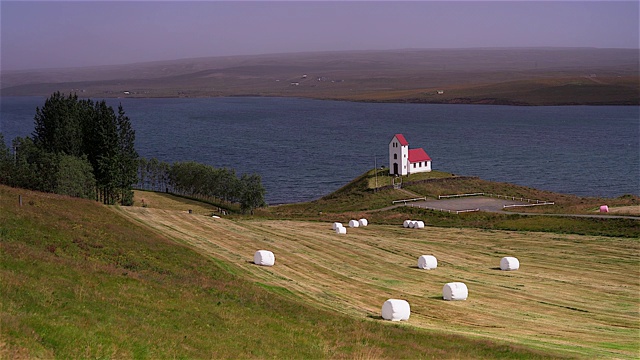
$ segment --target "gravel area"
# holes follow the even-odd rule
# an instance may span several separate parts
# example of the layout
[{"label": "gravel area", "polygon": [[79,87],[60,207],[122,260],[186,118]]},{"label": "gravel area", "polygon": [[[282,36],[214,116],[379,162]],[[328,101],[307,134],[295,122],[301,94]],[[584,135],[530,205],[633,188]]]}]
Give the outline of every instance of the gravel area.
[{"label": "gravel area", "polygon": [[419,201],[407,203],[407,206],[416,206],[439,209],[453,211],[473,210],[478,209],[483,211],[498,212],[503,211],[503,206],[507,205],[522,204],[527,204],[527,202],[514,201],[480,196],[473,196],[469,197],[453,198],[448,199],[436,200]]}]

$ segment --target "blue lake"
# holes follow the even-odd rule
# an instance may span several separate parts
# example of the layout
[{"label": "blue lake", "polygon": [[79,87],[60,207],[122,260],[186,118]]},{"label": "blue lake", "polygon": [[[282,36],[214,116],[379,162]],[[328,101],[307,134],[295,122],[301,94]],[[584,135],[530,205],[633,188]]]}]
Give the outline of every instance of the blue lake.
[{"label": "blue lake", "polygon": [[[378,104],[285,98],[136,99],[106,99],[114,108],[121,102],[136,131],[136,146],[141,156],[170,162],[191,160],[219,167],[232,167],[239,173],[260,173],[270,204],[311,200],[332,192],[375,165],[388,167],[387,145],[395,133],[403,133],[412,147],[423,147],[433,160],[432,168],[461,175],[473,175],[488,180],[513,183],[557,192],[596,197],[615,197],[625,194],[640,195],[640,109],[634,106],[603,106],[525,107],[470,105]],[[9,145],[11,138],[31,135],[36,106],[43,106],[45,97],[2,97],[0,101],[0,129]]]}]

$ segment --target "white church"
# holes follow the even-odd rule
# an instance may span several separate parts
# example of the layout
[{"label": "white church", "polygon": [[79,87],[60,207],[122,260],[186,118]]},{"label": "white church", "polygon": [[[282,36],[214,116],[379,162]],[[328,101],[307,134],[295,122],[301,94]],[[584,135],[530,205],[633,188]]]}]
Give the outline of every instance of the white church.
[{"label": "white church", "polygon": [[390,175],[397,175],[402,176],[422,172],[431,172],[431,159],[424,149],[420,148],[414,149],[409,149],[409,144],[402,134],[395,134],[390,143],[389,144],[389,167]]}]

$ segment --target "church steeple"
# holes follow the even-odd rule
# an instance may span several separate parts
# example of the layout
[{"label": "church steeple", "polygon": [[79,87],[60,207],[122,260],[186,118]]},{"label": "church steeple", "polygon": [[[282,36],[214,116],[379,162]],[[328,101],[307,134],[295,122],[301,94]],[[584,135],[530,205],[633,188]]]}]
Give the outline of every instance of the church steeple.
[{"label": "church steeple", "polygon": [[389,144],[389,163],[390,175],[407,175],[408,171],[408,143],[405,138],[402,134],[395,134],[390,143]]}]

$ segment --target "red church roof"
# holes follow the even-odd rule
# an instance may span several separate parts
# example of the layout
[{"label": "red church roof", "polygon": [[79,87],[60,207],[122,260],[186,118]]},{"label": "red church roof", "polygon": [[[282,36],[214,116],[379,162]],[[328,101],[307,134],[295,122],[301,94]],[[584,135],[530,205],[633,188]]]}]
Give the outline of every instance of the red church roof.
[{"label": "red church roof", "polygon": [[401,146],[408,146],[409,144],[405,138],[402,134],[395,134],[395,136],[398,140],[400,142]]},{"label": "red church roof", "polygon": [[416,149],[410,149],[408,153],[408,159],[410,163],[414,163],[426,161],[431,161],[431,159],[427,153],[425,152],[423,148],[420,148]]}]

